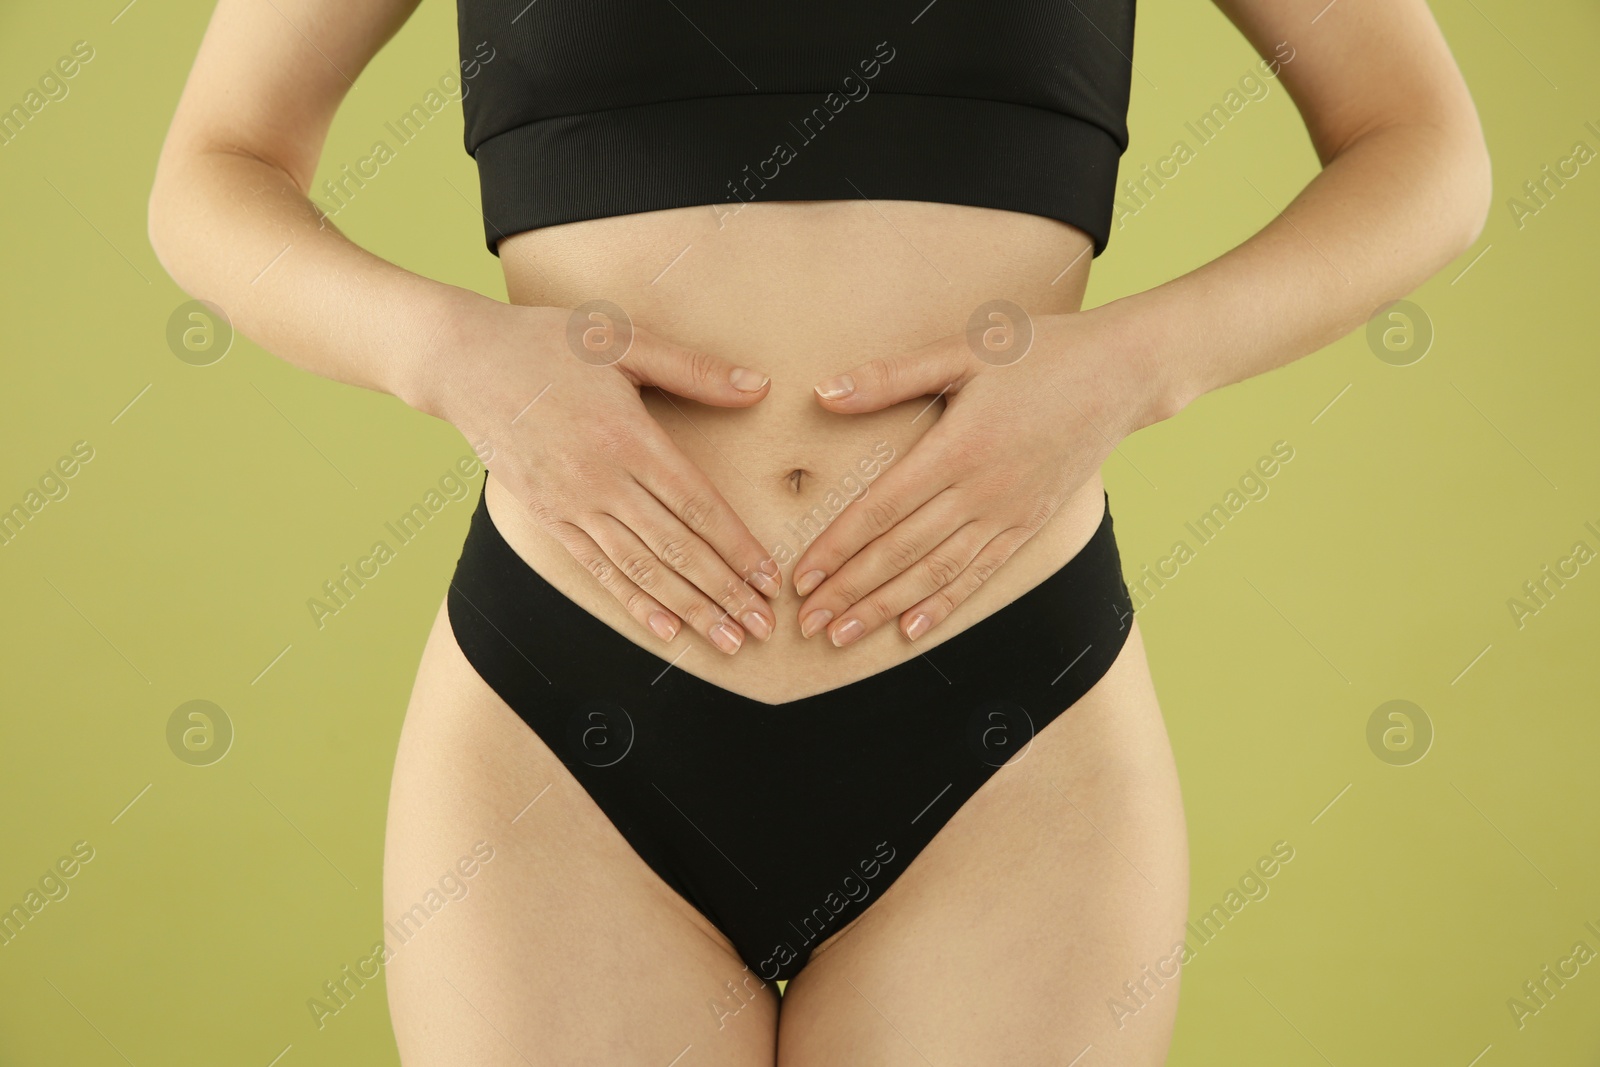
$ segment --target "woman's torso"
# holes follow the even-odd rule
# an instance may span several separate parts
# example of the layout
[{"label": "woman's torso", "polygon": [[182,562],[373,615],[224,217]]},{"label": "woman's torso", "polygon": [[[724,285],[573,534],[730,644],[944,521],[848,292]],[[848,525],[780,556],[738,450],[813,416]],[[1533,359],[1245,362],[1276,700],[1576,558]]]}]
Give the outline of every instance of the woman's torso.
[{"label": "woman's torso", "polygon": [[[892,622],[844,649],[834,648],[824,635],[800,638],[792,565],[839,501],[872,493],[941,414],[945,402],[923,397],[868,415],[840,416],[821,409],[812,390],[814,383],[875,357],[892,355],[964,331],[975,308],[1000,297],[1039,315],[1078,311],[1091,261],[1088,236],[1074,227],[1040,216],[949,204],[859,200],[706,206],[604,218],[518,233],[498,246],[512,303],[569,308],[599,298],[620,306],[638,327],[771,376],[770,393],[752,409],[719,409],[645,390],[646,408],[711,480],[758,540],[784,564],[784,595],[774,603],[777,630],[765,644],[748,636],[738,654],[728,657],[691,632],[665,645],[642,628],[491,476],[488,505],[504,537],[534,569],[584,609],[687,672],[768,704],[798,699],[881,671],[922,652],[1008,603],[1062,565],[1088,540],[1103,513],[1102,482],[1097,472],[1064,502],[1052,519],[947,620],[912,645]],[[1029,373],[1069,354],[1033,351],[1006,373]],[[861,462],[878,471],[872,484],[862,476]]]}]

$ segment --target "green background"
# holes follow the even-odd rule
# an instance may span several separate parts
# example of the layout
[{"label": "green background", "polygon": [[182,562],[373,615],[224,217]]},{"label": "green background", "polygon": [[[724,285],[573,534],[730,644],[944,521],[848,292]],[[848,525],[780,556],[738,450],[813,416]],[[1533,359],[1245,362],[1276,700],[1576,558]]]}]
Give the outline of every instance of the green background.
[{"label": "green background", "polygon": [[[1521,226],[1507,200],[1600,127],[1599,11],[1579,1],[1441,0],[1434,7],[1477,100],[1494,158],[1496,204],[1480,242],[1411,297],[1436,335],[1424,359],[1395,367],[1357,333],[1282,370],[1202,398],[1179,417],[1130,438],[1105,468],[1129,585],[1183,538],[1196,552],[1139,615],[1183,782],[1192,846],[1191,917],[1207,912],[1280,839],[1295,856],[1187,967],[1171,1063],[1584,1065],[1600,1059],[1600,961],[1590,963],[1520,1029],[1506,1002],[1581,940],[1600,950],[1600,775],[1596,775],[1600,563],[1590,563],[1519,629],[1506,602],[1580,540],[1600,551],[1594,398],[1600,379],[1593,342],[1600,165],[1592,162]],[[0,955],[0,1064],[395,1064],[383,987],[372,983],[319,1031],[305,1003],[381,936],[380,869],[389,771],[415,665],[464,533],[471,505],[455,501],[319,631],[304,603],[470,451],[455,431],[389,398],[313,378],[238,339],[220,363],[192,367],[168,349],[167,320],[188,298],[164,275],[145,238],[145,206],[157,152],[210,10],[202,1],[9,5],[0,14],[0,106],[14,103],[79,39],[96,55],[0,155],[0,321],[6,384],[0,395],[0,506],[9,507],[81,439],[95,455],[0,555],[0,604],[4,604],[0,904],[9,908],[78,840],[95,855]],[[1093,272],[1090,305],[1151,286],[1220,254],[1265,223],[1318,167],[1288,95],[1273,82],[1118,232]],[[453,103],[369,183],[338,222],[355,240],[413,270],[504,298],[497,262],[483,250],[475,177]],[[1166,155],[1186,127],[1256,67],[1254,52],[1209,4],[1142,1],[1125,176]],[[360,78],[333,127],[318,180],[359,157],[456,62],[454,7],[430,0]],[[166,735],[174,708],[197,698],[223,707],[236,733],[226,759],[200,768],[176,759]],[[1435,733],[1425,758],[1402,766],[1381,760],[1367,740],[1373,712],[1395,698],[1418,705]],[[1213,542],[1200,548],[1186,528],[1280,440],[1295,454]]]}]

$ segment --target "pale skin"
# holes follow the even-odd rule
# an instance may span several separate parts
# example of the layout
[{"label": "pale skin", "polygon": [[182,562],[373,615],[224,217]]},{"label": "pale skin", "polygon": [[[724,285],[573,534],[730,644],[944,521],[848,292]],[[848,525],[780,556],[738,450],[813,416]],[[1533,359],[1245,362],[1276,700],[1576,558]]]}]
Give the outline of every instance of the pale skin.
[{"label": "pale skin", "polygon": [[[690,673],[769,704],[837,687],[917,655],[1006,605],[1074,555],[1101,516],[1100,465],[1125,435],[1174,415],[1199,396],[1316,351],[1420,283],[1475,242],[1489,207],[1489,164],[1471,98],[1421,0],[1226,0],[1218,5],[1264,57],[1287,40],[1296,56],[1280,73],[1325,168],[1283,211],[1240,247],[1160,287],[1080,312],[1090,258],[1084,233],[1057,221],[949,204],[834,202],[750,204],[730,218],[693,207],[519,233],[500,245],[510,304],[430,280],[366,253],[306,198],[330,120],[355,76],[412,12],[414,2],[221,0],[165,144],[151,203],[151,239],[165,266],[190,294],[222,304],[240,331],[276,355],[329,378],[385,392],[453,424],[491,456],[487,500],[498,527],[525,560],[583,608]],[[867,913],[826,941],[783,996],[748,973],[727,940],[643,864],[550,752],[471,670],[440,612],[426,646],[396,760],[385,855],[384,917],[398,916],[481,838],[497,849],[470,891],[386,965],[395,1037],[405,1064],[594,1063],[770,1064],[1070,1063],[1160,1064],[1178,1006],[1176,978],[1119,1021],[1106,1004],[1183,939],[1188,859],[1177,778],[1137,625],[1111,672],[977,793]],[[567,309],[598,296],[626,307],[639,331],[626,358],[607,367],[578,361],[566,346]],[[1027,358],[1005,367],[974,359],[962,331],[971,309],[998,295],[1029,309],[1037,336]],[[803,546],[789,530],[881,442],[894,453],[867,491]],[[843,374],[854,380],[847,398],[814,391]]]}]

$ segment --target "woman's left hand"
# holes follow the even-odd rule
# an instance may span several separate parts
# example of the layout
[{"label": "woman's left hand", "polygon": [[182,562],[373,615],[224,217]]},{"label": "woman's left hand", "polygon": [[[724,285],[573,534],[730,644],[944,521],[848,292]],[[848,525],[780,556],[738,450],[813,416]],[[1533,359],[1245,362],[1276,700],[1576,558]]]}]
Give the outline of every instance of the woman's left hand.
[{"label": "woman's left hand", "polygon": [[1128,434],[1171,413],[1157,387],[1155,361],[1104,306],[1089,312],[1031,317],[1013,304],[976,328],[909,352],[864,363],[815,387],[826,409],[845,414],[874,411],[921,396],[944,396],[947,406],[933,427],[861,497],[849,504],[797,561],[794,571],[802,634],[808,638],[825,628],[834,645],[843,647],[898,616],[902,633],[914,642],[943,620],[1041,527]]}]

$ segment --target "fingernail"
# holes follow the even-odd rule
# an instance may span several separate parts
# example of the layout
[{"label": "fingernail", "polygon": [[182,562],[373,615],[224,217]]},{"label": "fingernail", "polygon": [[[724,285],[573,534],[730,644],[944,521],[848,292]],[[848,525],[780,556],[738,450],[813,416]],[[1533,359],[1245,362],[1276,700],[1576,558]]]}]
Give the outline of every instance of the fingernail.
[{"label": "fingernail", "polygon": [[815,390],[823,399],[836,400],[847,396],[854,392],[856,386],[851,375],[841,375],[825,381],[815,386]]},{"label": "fingernail", "polygon": [[865,632],[865,626],[860,620],[851,619],[846,621],[832,631],[831,638],[836,647],[844,647],[860,637]]},{"label": "fingernail", "polygon": [[735,367],[730,373],[730,382],[736,389],[746,392],[753,392],[758,391],[768,383],[768,377],[757,372],[743,367]]},{"label": "fingernail", "polygon": [[907,638],[915,640],[924,634],[930,627],[932,623],[931,617],[923,613],[918,613],[911,620],[906,629]]},{"label": "fingernail", "polygon": [[719,623],[709,631],[709,636],[713,643],[721,650],[731,655],[738,650],[742,642],[742,636],[738,630],[726,623]]},{"label": "fingernail", "polygon": [[770,576],[776,578],[780,573],[779,565],[772,559],[767,559],[760,562],[758,565],[759,570]]},{"label": "fingernail", "polygon": [[781,592],[781,583],[764,573],[758,571],[752,573],[747,580],[762,592],[770,597],[777,597]]},{"label": "fingernail", "polygon": [[761,613],[751,611],[743,615],[741,619],[747,629],[760,640],[764,641],[768,639],[772,632],[771,624]]},{"label": "fingernail", "polygon": [[648,623],[653,632],[666,641],[670,641],[675,637],[677,630],[677,624],[665,611],[656,610],[649,616]]},{"label": "fingernail", "polygon": [[802,636],[808,638],[822,629],[833,617],[833,612],[823,609],[818,609],[808,614],[802,622]]},{"label": "fingernail", "polygon": [[826,574],[819,570],[811,570],[798,577],[795,581],[795,587],[796,593],[802,596],[807,595],[820,584],[826,578]]}]

